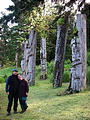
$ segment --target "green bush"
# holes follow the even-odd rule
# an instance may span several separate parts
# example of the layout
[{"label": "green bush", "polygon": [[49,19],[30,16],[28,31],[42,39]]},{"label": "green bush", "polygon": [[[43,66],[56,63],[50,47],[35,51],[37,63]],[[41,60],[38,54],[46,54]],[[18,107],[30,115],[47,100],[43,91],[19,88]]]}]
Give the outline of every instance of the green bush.
[{"label": "green bush", "polygon": [[64,68],[70,69],[71,67],[71,63],[70,59],[66,60],[65,60],[64,64]]},{"label": "green bush", "polygon": [[87,63],[89,67],[90,65],[90,52],[87,52]]},{"label": "green bush", "polygon": [[5,81],[3,77],[0,77],[0,83],[4,83]]},{"label": "green bush", "polygon": [[90,84],[90,67],[88,67],[87,70],[87,74],[86,78],[87,80],[87,84]]},{"label": "green bush", "polygon": [[49,62],[51,63],[47,63],[47,72],[49,75],[54,72],[54,61]]},{"label": "green bush", "polygon": [[41,70],[41,66],[39,65],[37,65],[36,68],[36,77],[39,73],[40,75]]},{"label": "green bush", "polygon": [[70,80],[70,71],[64,71],[63,80],[63,82],[69,82]]},{"label": "green bush", "polygon": [[52,72],[49,76],[50,82],[51,83],[53,83],[53,74]]},{"label": "green bush", "polygon": [[64,18],[61,18],[57,21],[57,25],[60,25],[64,23]]},{"label": "green bush", "polygon": [[5,83],[8,77],[5,73],[4,78],[3,76]]},{"label": "green bush", "polygon": [[71,62],[70,59],[67,60],[66,59],[64,64],[66,64],[64,65],[69,64],[70,66]]}]

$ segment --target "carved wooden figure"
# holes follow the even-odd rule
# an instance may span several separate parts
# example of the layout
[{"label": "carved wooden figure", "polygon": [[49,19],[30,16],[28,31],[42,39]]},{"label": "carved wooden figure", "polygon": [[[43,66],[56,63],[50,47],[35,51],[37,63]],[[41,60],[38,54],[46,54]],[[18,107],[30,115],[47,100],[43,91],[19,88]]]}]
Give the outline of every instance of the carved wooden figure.
[{"label": "carved wooden figure", "polygon": [[47,71],[46,58],[46,38],[42,38],[41,41],[40,53],[41,67],[41,74],[40,79],[47,79]]},{"label": "carved wooden figure", "polygon": [[21,67],[23,75],[23,77],[27,79],[30,86],[34,85],[35,83],[35,74],[36,60],[36,31],[32,30],[31,29],[29,37],[29,41],[25,43],[24,51],[24,55],[21,62]]},{"label": "carved wooden figure", "polygon": [[76,25],[78,33],[78,36],[76,36],[72,39],[71,43],[72,51],[72,67],[71,72],[72,76],[71,81],[71,86],[74,91],[78,91],[82,90],[86,88],[86,16],[83,14],[77,14]]}]

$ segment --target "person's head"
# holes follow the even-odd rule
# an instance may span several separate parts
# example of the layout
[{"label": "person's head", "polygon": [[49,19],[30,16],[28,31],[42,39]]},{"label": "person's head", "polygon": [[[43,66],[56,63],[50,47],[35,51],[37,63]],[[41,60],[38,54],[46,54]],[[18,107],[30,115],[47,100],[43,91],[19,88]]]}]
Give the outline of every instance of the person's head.
[{"label": "person's head", "polygon": [[22,78],[21,74],[18,74],[18,79],[21,80],[22,80]]},{"label": "person's head", "polygon": [[17,69],[13,69],[13,74],[16,75],[18,74],[18,70]]}]

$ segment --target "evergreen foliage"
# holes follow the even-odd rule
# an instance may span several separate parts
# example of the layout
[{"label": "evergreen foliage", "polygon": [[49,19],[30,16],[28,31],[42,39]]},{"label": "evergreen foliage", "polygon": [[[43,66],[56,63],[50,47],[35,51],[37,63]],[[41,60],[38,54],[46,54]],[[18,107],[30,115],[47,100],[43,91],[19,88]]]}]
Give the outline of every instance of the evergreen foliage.
[{"label": "evergreen foliage", "polygon": [[[14,5],[10,6],[6,9],[11,12],[7,15],[3,14],[2,18],[0,20],[0,34],[2,46],[0,44],[0,64],[2,64],[2,66],[8,62],[11,61],[14,65],[15,63],[15,57],[16,53],[19,53],[19,65],[20,67],[20,63],[23,52],[21,51],[21,47],[24,41],[28,40],[29,36],[29,33],[31,29],[35,29],[38,33],[37,40],[37,56],[36,63],[39,64],[40,64],[40,41],[42,37],[46,37],[47,43],[47,61],[49,62],[55,58],[55,48],[57,36],[57,24],[63,24],[63,20],[64,14],[61,14],[65,9],[66,6],[72,8],[72,6],[75,1],[71,1],[65,4],[65,6],[61,6],[57,5],[55,9],[57,9],[57,11],[56,11],[52,8],[51,8],[48,10],[52,13],[48,14],[44,14],[44,0],[24,0],[26,1],[20,0],[12,0],[12,1]],[[71,14],[70,17],[70,22],[68,32],[68,38],[67,42],[66,55],[65,59],[68,59],[68,57],[71,61],[71,49],[70,42],[73,36],[73,14]],[[89,5],[86,5],[82,13],[86,13],[87,15],[87,36],[87,44],[89,50],[89,38],[90,40],[89,33],[89,20],[90,18]],[[12,23],[14,24],[11,24]],[[5,47],[2,47],[3,46]]]}]

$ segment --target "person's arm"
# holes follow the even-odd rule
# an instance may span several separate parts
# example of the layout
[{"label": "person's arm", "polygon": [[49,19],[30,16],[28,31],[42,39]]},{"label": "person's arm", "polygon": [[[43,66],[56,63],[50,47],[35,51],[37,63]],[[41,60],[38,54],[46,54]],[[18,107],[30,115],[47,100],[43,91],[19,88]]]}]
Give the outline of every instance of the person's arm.
[{"label": "person's arm", "polygon": [[6,83],[6,92],[9,96],[9,91],[8,87],[9,85],[9,81],[10,77],[8,77]]},{"label": "person's arm", "polygon": [[27,81],[25,79],[26,89],[26,94],[28,97],[29,87]]}]

